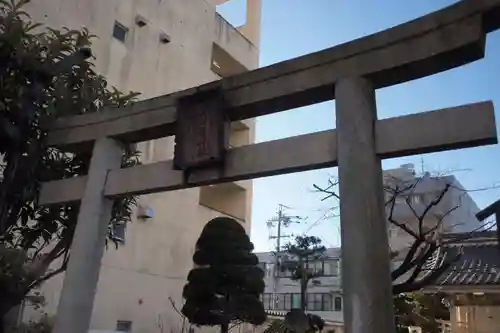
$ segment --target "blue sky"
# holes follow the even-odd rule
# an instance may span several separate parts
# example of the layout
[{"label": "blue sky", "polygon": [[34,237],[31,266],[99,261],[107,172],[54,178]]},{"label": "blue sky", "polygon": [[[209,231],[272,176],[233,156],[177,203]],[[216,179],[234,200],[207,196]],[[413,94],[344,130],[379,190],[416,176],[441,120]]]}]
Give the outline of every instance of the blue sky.
[{"label": "blue sky", "polygon": [[[449,5],[457,1],[445,0],[262,0],[261,58],[260,65],[265,66],[320,50],[392,27]],[[485,59],[444,73],[377,91],[378,118],[386,118],[485,100],[493,100],[496,108],[500,110],[500,89],[494,79],[500,77],[500,32],[488,35]],[[286,211],[290,214],[307,217],[307,222],[288,228],[287,233],[299,234],[307,230],[309,234],[321,237],[327,246],[339,245],[339,218],[332,218],[316,223],[326,208],[335,204],[331,201],[321,202],[321,196],[312,192],[312,184],[326,184],[329,175],[335,175],[335,168],[259,179],[254,181],[254,192],[252,226],[252,239],[258,251],[269,250],[272,244],[268,239],[269,232],[265,222],[276,214],[278,204],[283,204],[293,208]],[[422,169],[433,172],[453,172],[466,189],[476,190],[470,194],[481,208],[500,198],[500,189],[478,191],[500,183],[500,171],[497,167],[500,161],[500,145],[482,147],[393,159],[383,161],[383,168],[393,168],[405,163],[414,163],[418,172]],[[334,102],[332,101],[263,117],[257,119],[257,141],[261,142],[334,128],[335,124]],[[245,0],[233,0],[218,7],[218,12],[236,27],[244,23],[245,11]],[[496,115],[498,128],[500,116],[497,110]]]}]

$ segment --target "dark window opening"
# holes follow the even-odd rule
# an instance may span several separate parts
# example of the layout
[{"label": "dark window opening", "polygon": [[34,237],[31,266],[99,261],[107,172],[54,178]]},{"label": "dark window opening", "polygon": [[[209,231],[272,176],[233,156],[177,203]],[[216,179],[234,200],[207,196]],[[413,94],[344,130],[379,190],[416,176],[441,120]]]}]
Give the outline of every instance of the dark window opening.
[{"label": "dark window opening", "polygon": [[116,331],[121,332],[131,332],[132,330],[132,321],[124,321],[118,320],[116,324]]},{"label": "dark window opening", "polygon": [[[271,293],[264,293],[261,297],[262,302],[266,310],[270,310],[272,309],[281,311],[286,310],[296,309],[300,308],[301,300],[301,293],[278,293],[274,295]],[[332,295],[328,293],[308,293],[306,296],[307,300],[306,305],[306,311],[332,311]]]},{"label": "dark window opening", "polygon": [[[330,276],[334,277],[339,275],[339,259],[325,259],[327,260],[312,261],[305,264],[305,268],[312,271],[312,272],[319,273],[319,276]],[[277,276],[285,278],[289,278],[293,276],[292,271],[282,266],[280,268],[276,273]]]},{"label": "dark window opening", "polygon": [[113,31],[113,37],[118,40],[122,42],[125,42],[128,32],[128,28],[127,28],[123,25],[115,21]]},{"label": "dark window opening", "polygon": [[122,243],[126,242],[125,241],[126,227],[127,227],[126,222],[117,222],[112,225],[111,232],[111,238],[115,241]]},{"label": "dark window opening", "polygon": [[337,297],[334,298],[334,310],[337,311],[342,311],[342,298],[337,296]]}]

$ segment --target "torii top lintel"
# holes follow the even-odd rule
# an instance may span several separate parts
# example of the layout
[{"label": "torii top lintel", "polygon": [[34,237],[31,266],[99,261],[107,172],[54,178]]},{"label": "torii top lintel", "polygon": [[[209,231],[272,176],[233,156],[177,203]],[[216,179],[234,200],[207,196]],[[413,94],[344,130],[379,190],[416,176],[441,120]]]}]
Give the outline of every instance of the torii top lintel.
[{"label": "torii top lintel", "polygon": [[456,4],[422,17],[375,34],[351,41],[331,48],[182,91],[138,102],[125,108],[104,111],[98,114],[81,115],[58,119],[49,125],[49,143],[53,145],[64,145],[91,142],[101,137],[113,137],[130,142],[144,141],[174,134],[177,100],[181,97],[215,89],[222,91],[228,119],[232,121],[255,117],[333,99],[335,83],[340,79],[352,76],[368,76],[376,89],[427,76],[472,62],[484,56],[485,37],[487,33],[500,28],[500,0],[462,0]]}]

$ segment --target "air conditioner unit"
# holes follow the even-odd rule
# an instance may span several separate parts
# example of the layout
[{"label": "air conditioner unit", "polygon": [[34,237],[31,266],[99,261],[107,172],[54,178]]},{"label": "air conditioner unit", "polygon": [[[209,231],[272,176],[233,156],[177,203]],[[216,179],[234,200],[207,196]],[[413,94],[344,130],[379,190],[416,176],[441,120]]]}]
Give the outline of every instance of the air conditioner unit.
[{"label": "air conditioner unit", "polygon": [[148,205],[139,205],[138,210],[137,217],[141,219],[146,220],[154,217],[154,212],[153,208]]}]

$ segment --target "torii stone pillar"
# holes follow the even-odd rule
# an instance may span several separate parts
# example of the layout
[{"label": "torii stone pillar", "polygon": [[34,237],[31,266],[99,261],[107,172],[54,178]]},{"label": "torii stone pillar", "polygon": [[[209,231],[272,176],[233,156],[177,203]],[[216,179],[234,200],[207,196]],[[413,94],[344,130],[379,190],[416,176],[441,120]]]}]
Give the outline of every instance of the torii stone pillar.
[{"label": "torii stone pillar", "polygon": [[359,333],[368,333],[377,332],[390,333],[395,332],[395,327],[390,272],[389,248],[385,221],[381,161],[376,152],[375,135],[376,110],[375,91],[372,85],[366,78],[348,78],[339,81],[335,86],[336,104],[336,120],[338,147],[338,161],[342,254],[342,283],[344,295],[344,322],[346,332]]},{"label": "torii stone pillar", "polygon": [[71,248],[71,252],[59,302],[56,321],[53,333],[88,333],[93,306],[106,239],[113,201],[103,195],[107,177],[110,170],[120,168],[123,151],[119,143],[113,139],[103,138],[95,142],[92,156],[88,173],[88,178],[78,217]]}]

